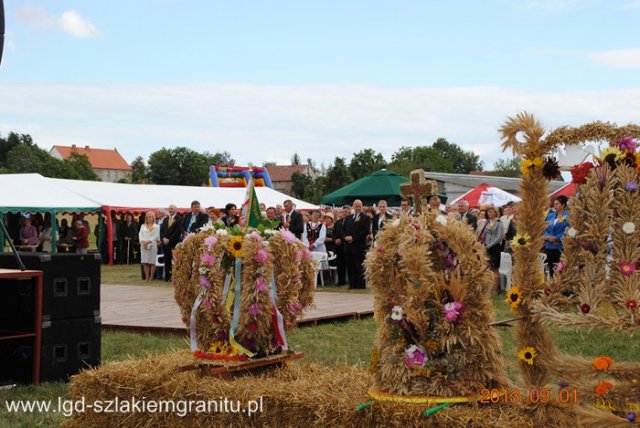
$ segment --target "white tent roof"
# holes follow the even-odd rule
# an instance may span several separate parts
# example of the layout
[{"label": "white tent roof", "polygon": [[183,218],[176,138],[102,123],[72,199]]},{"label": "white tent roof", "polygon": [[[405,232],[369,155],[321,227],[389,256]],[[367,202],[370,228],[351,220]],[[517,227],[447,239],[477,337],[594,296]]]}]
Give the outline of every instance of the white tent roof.
[{"label": "white tent roof", "polygon": [[21,211],[28,211],[29,209],[70,211],[74,209],[91,210],[96,210],[100,208],[100,204],[93,200],[68,190],[52,180],[37,174],[0,174],[0,209],[5,212],[15,208]]},{"label": "white tent roof", "polygon": [[[217,208],[223,208],[228,203],[233,203],[239,206],[244,202],[247,188],[233,188],[190,186],[127,184],[59,179],[47,179],[62,187],[96,201],[100,205],[134,210],[155,209],[174,204],[181,209],[189,209],[192,200],[198,200],[203,207],[213,206]],[[298,210],[317,209],[317,206],[294,198],[270,188],[262,187],[256,187],[256,193],[259,201],[271,207],[281,203],[290,198]]]}]

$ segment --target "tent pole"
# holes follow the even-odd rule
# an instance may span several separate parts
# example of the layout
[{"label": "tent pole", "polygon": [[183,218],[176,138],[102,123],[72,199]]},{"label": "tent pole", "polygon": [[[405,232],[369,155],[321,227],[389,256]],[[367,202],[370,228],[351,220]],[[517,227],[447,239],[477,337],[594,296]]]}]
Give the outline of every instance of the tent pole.
[{"label": "tent pole", "polygon": [[98,218],[98,230],[97,249],[99,254],[102,254],[101,251],[103,247],[103,242],[105,238],[104,233],[104,219],[101,211],[97,212]]},{"label": "tent pole", "polygon": [[57,238],[56,238],[58,233],[57,220],[57,214],[54,210],[50,212],[51,216],[51,252],[53,253],[57,253]]},{"label": "tent pole", "polygon": [[108,265],[114,265],[113,242],[113,225],[111,212],[111,208],[108,206],[104,206],[102,211],[105,213],[106,219],[107,233]]}]

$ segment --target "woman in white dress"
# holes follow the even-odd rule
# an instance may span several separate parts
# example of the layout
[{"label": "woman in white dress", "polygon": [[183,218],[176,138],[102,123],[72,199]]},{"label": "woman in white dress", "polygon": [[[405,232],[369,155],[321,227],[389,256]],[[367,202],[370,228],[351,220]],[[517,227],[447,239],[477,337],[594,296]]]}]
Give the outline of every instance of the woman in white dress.
[{"label": "woman in white dress", "polygon": [[[311,215],[311,220],[305,224],[302,236],[302,242],[311,252],[322,253],[326,253],[325,238],[326,240],[326,226],[320,220],[320,211],[314,210]],[[328,263],[324,260],[320,269],[324,270],[328,269]]]},{"label": "woman in white dress", "polygon": [[140,228],[139,235],[139,239],[141,250],[141,263],[142,263],[145,275],[145,282],[150,283],[154,276],[158,249],[158,243],[160,239],[160,228],[155,221],[155,216],[153,212],[148,212],[145,216],[145,224]]}]

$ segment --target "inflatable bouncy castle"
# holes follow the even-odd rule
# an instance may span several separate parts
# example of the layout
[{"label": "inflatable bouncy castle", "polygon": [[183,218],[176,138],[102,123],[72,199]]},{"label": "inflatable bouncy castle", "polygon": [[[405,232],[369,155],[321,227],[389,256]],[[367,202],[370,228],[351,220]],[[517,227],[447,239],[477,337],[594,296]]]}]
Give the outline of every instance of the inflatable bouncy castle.
[{"label": "inflatable bouncy castle", "polygon": [[210,179],[210,186],[215,187],[247,187],[251,177],[256,187],[266,187],[273,188],[269,174],[265,167],[246,167],[236,166],[231,163],[222,162],[217,165],[211,166],[209,175]]}]

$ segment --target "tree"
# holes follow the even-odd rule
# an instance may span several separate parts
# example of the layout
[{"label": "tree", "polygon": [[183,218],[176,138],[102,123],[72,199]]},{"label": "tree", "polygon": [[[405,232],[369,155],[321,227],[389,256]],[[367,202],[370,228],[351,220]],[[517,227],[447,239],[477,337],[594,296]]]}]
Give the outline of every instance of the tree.
[{"label": "tree", "polygon": [[297,152],[295,153],[294,153],[291,159],[291,164],[294,165],[300,165],[301,163],[301,159]]},{"label": "tree", "polygon": [[72,151],[70,157],[62,161],[69,166],[69,170],[75,175],[77,179],[89,181],[100,181],[100,179],[97,175],[93,169],[89,160],[87,156]]},{"label": "tree", "polygon": [[294,197],[307,201],[313,191],[313,181],[308,175],[298,172],[294,172],[291,177],[292,183],[291,192]]},{"label": "tree", "polygon": [[356,180],[368,175],[385,167],[387,164],[382,154],[374,152],[372,149],[364,149],[359,152],[354,154],[349,164],[349,172],[353,180]]},{"label": "tree", "polygon": [[184,185],[197,186],[208,182],[210,166],[214,165],[224,158],[232,162],[227,152],[212,154],[206,152],[202,154],[185,147],[177,147],[173,149],[163,148],[151,154],[148,161],[148,177],[153,183],[158,184]]},{"label": "tree", "polygon": [[392,156],[392,161],[388,168],[402,176],[408,177],[412,170],[420,168],[426,171],[437,172],[453,172],[453,164],[451,160],[444,157],[440,152],[429,146],[407,147],[403,146],[396,152]]},{"label": "tree", "polygon": [[344,186],[352,181],[351,177],[348,170],[345,159],[340,157],[336,157],[333,165],[328,168],[324,184],[324,194],[330,193]]},{"label": "tree", "polygon": [[521,159],[520,157],[516,157],[509,159],[500,159],[494,163],[493,168],[493,175],[507,177],[520,177],[521,175],[520,163]]},{"label": "tree", "polygon": [[453,143],[449,143],[445,138],[438,138],[432,146],[432,148],[438,151],[443,158],[450,160],[453,166],[453,170],[452,172],[460,174],[467,174],[473,171],[482,171],[483,167],[483,163],[480,160],[479,156],[470,151],[465,151],[457,145]]},{"label": "tree", "polygon": [[131,172],[130,183],[143,183],[147,180],[148,170],[147,166],[142,156],[138,156],[132,161],[131,166]]}]

